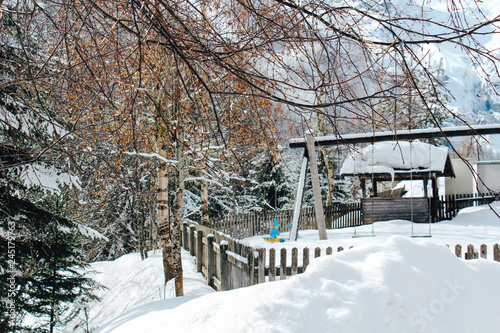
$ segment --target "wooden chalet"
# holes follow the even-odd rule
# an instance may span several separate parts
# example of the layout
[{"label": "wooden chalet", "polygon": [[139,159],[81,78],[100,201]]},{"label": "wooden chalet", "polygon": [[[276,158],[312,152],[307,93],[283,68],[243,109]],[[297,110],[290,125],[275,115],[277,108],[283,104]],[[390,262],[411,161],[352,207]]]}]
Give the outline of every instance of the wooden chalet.
[{"label": "wooden chalet", "polygon": [[[341,170],[341,176],[354,176],[360,179],[363,196],[361,203],[362,216],[364,223],[397,219],[410,220],[414,222],[437,222],[438,194],[437,177],[455,177],[452,162],[447,148],[437,147],[424,143],[395,142],[391,143],[384,143],[376,143],[364,149],[353,153],[348,156]],[[424,197],[403,197],[379,196],[378,183],[392,181],[423,180]],[[372,197],[367,198],[366,187],[367,180],[372,182],[373,192]],[[427,193],[429,180],[431,184],[431,193]],[[412,151],[412,144],[418,148]]]}]

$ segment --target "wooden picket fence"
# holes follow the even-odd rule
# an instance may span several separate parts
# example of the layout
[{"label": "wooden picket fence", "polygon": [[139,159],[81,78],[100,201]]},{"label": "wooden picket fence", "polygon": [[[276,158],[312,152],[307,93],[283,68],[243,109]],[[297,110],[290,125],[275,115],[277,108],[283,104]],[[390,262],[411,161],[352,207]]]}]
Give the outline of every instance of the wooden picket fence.
[{"label": "wooden picket fence", "polygon": [[[487,256],[488,251],[486,243],[479,246],[479,251],[475,249],[473,244],[468,244],[465,250],[463,259],[476,259],[480,258],[487,259],[488,255]],[[500,259],[500,248],[499,244],[493,244],[493,260],[498,262]],[[458,244],[455,247],[455,255],[460,258],[462,258],[462,245]]]},{"label": "wooden picket fence", "polygon": [[[293,210],[280,210],[278,211],[270,211],[249,213],[233,214],[229,214],[222,219],[210,221],[210,227],[238,239],[259,235],[270,234],[275,218],[280,225],[280,232],[289,232],[293,217]],[[347,203],[340,202],[324,207],[326,227],[330,229],[358,226],[362,224],[361,213],[361,206],[359,202]],[[299,224],[301,230],[308,229],[317,229],[317,225],[314,207],[306,207],[301,210]]]},{"label": "wooden picket fence", "polygon": [[467,207],[481,205],[494,202],[499,200],[499,193],[492,192],[490,193],[484,193],[482,194],[478,193],[456,194],[450,195],[440,196],[438,203],[437,213],[437,217],[438,221],[445,220],[450,220],[455,217],[460,210]]},{"label": "wooden picket fence", "polygon": [[[289,232],[293,217],[293,210],[280,210],[278,211],[271,211],[248,213],[231,213],[221,219],[210,221],[210,227],[238,239],[259,235],[270,234],[275,218],[280,225],[280,232]],[[377,213],[376,218],[371,218],[367,212],[371,212],[370,208],[365,208],[361,202],[337,202],[324,208],[326,227],[332,229],[358,226],[371,223],[377,219],[386,220],[393,218],[411,219],[401,211],[391,217],[390,212],[394,212],[397,198],[375,198],[373,199],[365,199],[365,204],[376,202]],[[499,200],[499,193],[479,194],[460,194],[441,196],[438,201],[437,214],[437,221],[449,220],[456,216],[459,210],[466,207],[484,204]],[[308,229],[317,229],[316,217],[314,207],[303,207],[301,211],[299,223],[301,230]],[[427,202],[425,198],[413,198],[416,211],[420,202]],[[390,206],[381,204],[385,200],[389,200]],[[403,201],[410,198],[399,198]],[[425,217],[424,221],[418,221],[425,222],[429,219]]]},{"label": "wooden picket fence", "polygon": [[[228,235],[207,227],[202,226],[196,223],[184,223],[183,228],[183,247],[196,257],[197,271],[203,274],[208,284],[218,291],[235,289],[269,281],[283,280],[290,276],[304,272],[309,264],[312,255],[314,259],[324,254],[328,255],[345,249],[341,247],[335,248],[329,247],[324,250],[318,247],[313,249],[305,248],[301,249],[293,248],[290,253],[286,248],[279,249],[279,261],[277,250],[273,248],[268,250],[261,248],[257,249],[243,245],[237,240]],[[487,258],[488,248],[483,243],[477,251],[471,243],[470,245],[466,246],[465,259]],[[500,262],[500,245],[494,244],[492,252],[492,259]],[[457,244],[454,249],[457,256],[462,258],[462,245]]]},{"label": "wooden picket fence", "polygon": [[[280,262],[277,266],[275,248],[268,251],[263,248],[256,249],[243,245],[237,240],[216,230],[193,223],[183,223],[183,247],[192,255],[196,257],[197,271],[203,274],[209,286],[218,291],[235,289],[269,281],[274,281],[278,278],[282,280],[289,276],[304,272],[310,261],[310,248],[302,248],[302,259],[299,263],[299,249],[292,248],[290,261],[285,247],[280,250]],[[313,254],[315,258],[321,256],[321,248],[316,247]],[[326,251],[326,255],[332,254],[333,250],[330,246]],[[340,247],[335,250],[340,251],[344,249]]]}]

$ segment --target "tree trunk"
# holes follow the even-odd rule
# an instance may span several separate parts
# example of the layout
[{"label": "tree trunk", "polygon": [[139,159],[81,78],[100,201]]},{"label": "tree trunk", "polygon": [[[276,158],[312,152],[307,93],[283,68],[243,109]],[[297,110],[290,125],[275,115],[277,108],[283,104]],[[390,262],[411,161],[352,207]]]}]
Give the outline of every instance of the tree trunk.
[{"label": "tree trunk", "polygon": [[183,274],[181,252],[181,231],[183,211],[183,198],[185,185],[184,180],[184,163],[183,140],[183,136],[179,133],[176,143],[176,156],[177,162],[176,166],[177,172],[177,188],[173,206],[173,214],[174,216],[172,226],[173,260],[175,275],[175,282],[176,296],[183,296]]},{"label": "tree trunk", "polygon": [[[160,162],[158,169],[158,187],[157,208],[158,230],[162,248],[163,262],[165,284],[169,281],[174,278],[174,270],[172,250],[172,242],[170,220],[169,216],[168,179],[168,168],[166,163]],[[158,140],[157,145],[157,153],[161,156],[166,157],[166,153],[164,149],[164,140]]]},{"label": "tree trunk", "polygon": [[331,150],[324,147],[322,147],[322,153],[324,158],[327,171],[328,193],[326,204],[329,206],[332,204],[334,194],[335,186],[335,181],[334,164],[333,160],[334,159],[329,156],[328,151]]},{"label": "tree trunk", "polygon": [[[332,204],[335,186],[335,182],[334,163],[330,156],[329,152],[331,152],[332,148],[329,149],[325,147],[321,147],[321,153],[323,157],[327,171],[328,193],[326,203],[327,207]],[[323,136],[327,135],[325,127],[323,121],[323,116],[319,114],[317,116],[317,130],[319,134]],[[318,102],[321,102],[321,94],[318,98]]]},{"label": "tree trunk", "polygon": [[201,183],[201,224],[208,227],[209,225],[209,218],[208,197],[208,183],[206,180],[202,180]]}]

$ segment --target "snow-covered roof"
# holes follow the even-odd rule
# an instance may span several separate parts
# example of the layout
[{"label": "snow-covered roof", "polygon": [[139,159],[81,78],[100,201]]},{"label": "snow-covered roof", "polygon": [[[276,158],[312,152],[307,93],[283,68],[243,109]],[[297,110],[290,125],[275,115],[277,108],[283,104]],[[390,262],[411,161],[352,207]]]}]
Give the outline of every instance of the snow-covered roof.
[{"label": "snow-covered roof", "polygon": [[419,173],[428,172],[437,172],[443,174],[445,170],[446,163],[449,158],[449,152],[447,147],[438,147],[422,142],[410,142],[400,141],[398,142],[379,142],[368,146],[360,150],[352,150],[343,163],[340,173],[344,175],[379,174],[390,174],[394,180],[394,174],[403,173],[407,174],[411,172]]},{"label": "snow-covered roof", "polygon": [[[500,134],[500,124],[489,124],[487,125],[453,126],[449,127],[416,129],[365,133],[338,134],[316,137],[314,138],[316,146],[324,146],[354,144],[377,142],[392,141],[396,138],[399,140],[410,140],[427,139],[441,137],[449,137],[482,135],[493,134]],[[289,140],[289,144],[290,148],[302,148],[306,146],[306,139],[303,137],[299,138],[294,138]]]}]

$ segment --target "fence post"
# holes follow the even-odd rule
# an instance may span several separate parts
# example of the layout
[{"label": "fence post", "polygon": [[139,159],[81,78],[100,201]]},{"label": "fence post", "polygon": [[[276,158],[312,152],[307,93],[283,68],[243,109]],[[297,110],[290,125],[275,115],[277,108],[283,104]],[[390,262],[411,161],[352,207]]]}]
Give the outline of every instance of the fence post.
[{"label": "fence post", "polygon": [[484,244],[483,243],[480,247],[480,254],[481,258],[482,258],[486,259],[487,257],[487,246]]},{"label": "fence post", "polygon": [[465,255],[465,259],[474,259],[474,246],[471,244],[470,243],[467,247],[467,251]]},{"label": "fence post", "polygon": [[320,247],[316,247],[315,249],[314,258],[320,257],[321,255],[321,249]]},{"label": "fence post", "polygon": [[495,244],[493,247],[493,256],[495,261],[500,261],[500,248],[499,244]]},{"label": "fence post", "polygon": [[326,251],[326,255],[331,255],[332,253],[332,247],[327,247]]},{"label": "fence post", "polygon": [[197,233],[197,237],[196,260],[197,272],[202,272],[203,258],[203,234],[204,234],[202,230],[198,230]]},{"label": "fence post", "polygon": [[191,256],[193,256],[195,253],[195,248],[194,250],[195,244],[194,238],[195,229],[196,229],[194,224],[191,224],[189,227],[190,233],[189,237],[190,241],[189,242],[189,251]]},{"label": "fence post", "polygon": [[280,259],[280,280],[284,280],[286,279],[287,261],[287,252],[286,248],[281,248]]},{"label": "fence post", "polygon": [[303,249],[303,271],[304,273],[306,269],[309,264],[309,247],[308,249],[307,247]]},{"label": "fence post", "polygon": [[298,274],[298,249],[294,247],[292,250],[292,262],[291,271],[291,275],[295,275]]},{"label": "fence post", "polygon": [[221,289],[222,291],[227,290],[229,290],[229,265],[227,253],[228,247],[228,242],[224,240],[220,242],[220,257],[219,255],[220,260],[219,264],[220,270],[220,277]]},{"label": "fence post", "polygon": [[455,247],[455,255],[460,258],[462,257],[462,246],[459,244],[458,243]]},{"label": "fence post", "polygon": [[248,248],[247,259],[248,257],[248,271],[249,285],[253,285],[256,284],[255,277],[255,249],[253,248]]},{"label": "fence post", "polygon": [[187,237],[187,222],[183,223],[182,241],[183,244],[182,244],[185,250],[188,250]]},{"label": "fence post", "polygon": [[207,268],[207,277],[206,277],[208,285],[214,288],[214,282],[213,278],[215,271],[214,249],[213,248],[214,238],[215,238],[213,234],[209,234],[208,236],[207,234],[207,264],[206,262]]},{"label": "fence post", "polygon": [[340,252],[344,250],[345,249],[341,246],[340,245],[337,249],[337,252]]},{"label": "fence post", "polygon": [[276,264],[275,259],[276,261],[275,249],[273,248],[272,247],[269,251],[269,281],[275,281],[276,273]]},{"label": "fence post", "polygon": [[258,259],[258,283],[261,283],[265,282],[265,261],[266,253],[264,248],[262,248],[258,249],[259,256]]}]

